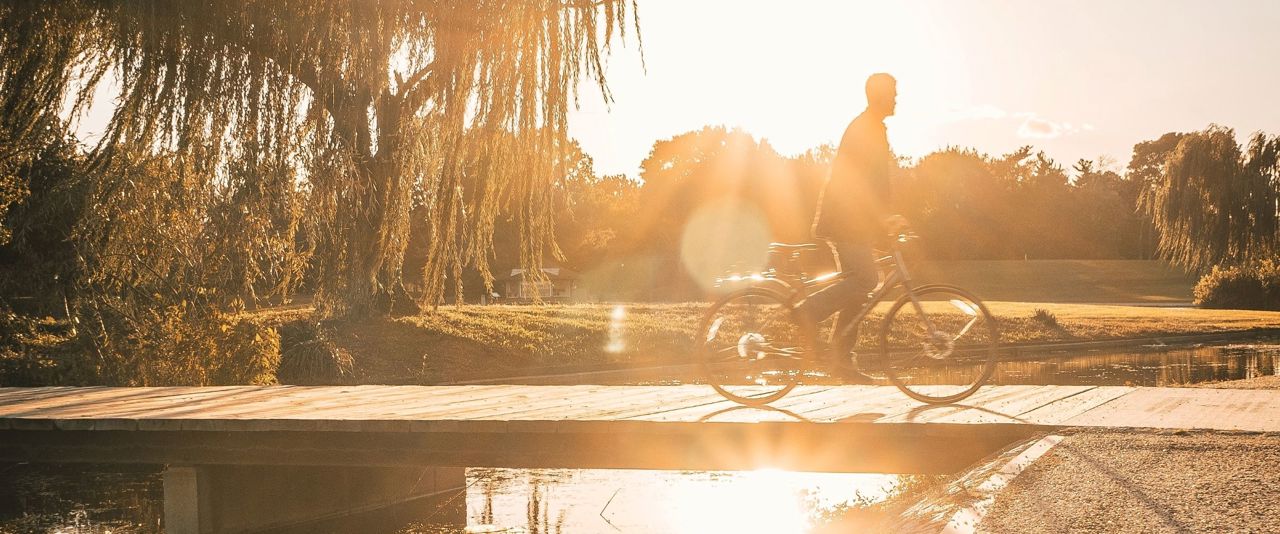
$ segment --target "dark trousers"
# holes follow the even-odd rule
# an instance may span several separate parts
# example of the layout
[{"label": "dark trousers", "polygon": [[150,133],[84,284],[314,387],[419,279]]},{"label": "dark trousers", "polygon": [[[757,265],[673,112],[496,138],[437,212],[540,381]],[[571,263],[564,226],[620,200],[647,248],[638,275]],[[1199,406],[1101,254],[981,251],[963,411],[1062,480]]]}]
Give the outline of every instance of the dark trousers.
[{"label": "dark trousers", "polygon": [[872,250],[866,243],[829,242],[838,269],[846,276],[841,280],[807,297],[800,307],[816,324],[837,312],[841,313],[836,322],[835,332],[841,332],[857,315],[867,300],[868,294],[877,286],[879,279]]}]

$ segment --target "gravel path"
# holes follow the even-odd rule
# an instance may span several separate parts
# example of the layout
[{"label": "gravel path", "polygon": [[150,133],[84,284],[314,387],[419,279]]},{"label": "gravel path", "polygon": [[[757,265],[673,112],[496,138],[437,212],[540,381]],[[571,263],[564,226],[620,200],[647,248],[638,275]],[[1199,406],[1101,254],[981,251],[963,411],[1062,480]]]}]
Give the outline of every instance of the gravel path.
[{"label": "gravel path", "polygon": [[1092,431],[1072,434],[1011,482],[999,495],[978,531],[1000,533],[1049,532],[1275,532],[1280,526],[1280,435],[1196,432],[1147,433]]}]

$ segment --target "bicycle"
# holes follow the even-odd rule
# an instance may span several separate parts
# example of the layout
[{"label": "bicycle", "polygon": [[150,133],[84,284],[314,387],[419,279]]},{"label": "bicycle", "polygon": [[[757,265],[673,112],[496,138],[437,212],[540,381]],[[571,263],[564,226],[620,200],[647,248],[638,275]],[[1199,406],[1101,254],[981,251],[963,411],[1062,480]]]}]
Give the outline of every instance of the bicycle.
[{"label": "bicycle", "polygon": [[[815,291],[843,279],[847,275],[836,273],[809,278],[801,266],[801,254],[819,249],[817,244],[771,243],[769,252],[773,268],[762,274],[737,278],[754,284],[727,294],[712,305],[699,324],[698,358],[707,381],[724,397],[747,406],[761,406],[781,399],[801,383],[831,380],[832,373],[822,374],[823,367],[876,384],[891,383],[912,399],[933,404],[955,403],[973,394],[992,376],[1000,340],[996,321],[979,298],[959,287],[937,284],[916,286],[905,265],[901,248],[916,236],[905,233],[893,240],[890,253],[875,260],[882,278],[857,315],[841,332],[830,331],[825,347],[817,343],[821,326],[811,323],[796,311],[796,304]],[[859,357],[856,350],[861,324],[893,291],[902,291],[885,312],[876,336],[876,358]]]}]

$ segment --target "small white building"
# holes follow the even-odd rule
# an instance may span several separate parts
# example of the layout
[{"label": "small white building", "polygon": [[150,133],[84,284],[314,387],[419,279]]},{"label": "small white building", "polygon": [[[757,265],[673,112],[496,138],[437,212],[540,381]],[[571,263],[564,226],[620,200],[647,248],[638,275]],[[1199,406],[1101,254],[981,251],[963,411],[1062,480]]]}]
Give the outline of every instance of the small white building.
[{"label": "small white building", "polygon": [[531,302],[538,300],[546,302],[563,302],[572,301],[576,296],[580,276],[576,272],[560,267],[545,267],[541,269],[546,279],[540,281],[535,281],[526,277],[524,269],[512,269],[509,277],[504,280],[502,285],[503,290],[495,302],[504,303]]}]

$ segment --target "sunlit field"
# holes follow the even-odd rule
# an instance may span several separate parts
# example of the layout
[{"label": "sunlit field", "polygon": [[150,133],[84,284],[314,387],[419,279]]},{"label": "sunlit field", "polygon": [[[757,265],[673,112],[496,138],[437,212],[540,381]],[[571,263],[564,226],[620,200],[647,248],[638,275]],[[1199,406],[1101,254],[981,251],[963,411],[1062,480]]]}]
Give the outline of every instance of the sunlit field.
[{"label": "sunlit field", "polygon": [[[356,380],[371,383],[420,383],[589,369],[604,366],[640,366],[694,363],[690,353],[696,329],[707,302],[668,304],[627,303],[524,306],[444,306],[429,316],[333,325],[339,345],[351,351],[356,367]],[[996,301],[986,303],[1000,325],[1002,343],[1044,343],[1218,333],[1280,327],[1280,313],[1252,311]],[[859,343],[874,343],[879,319],[888,305],[884,303],[869,315],[870,333],[864,328]],[[1037,311],[1045,311],[1057,320],[1051,323],[1035,317]],[[271,321],[298,320],[285,315],[273,315]]]}]

